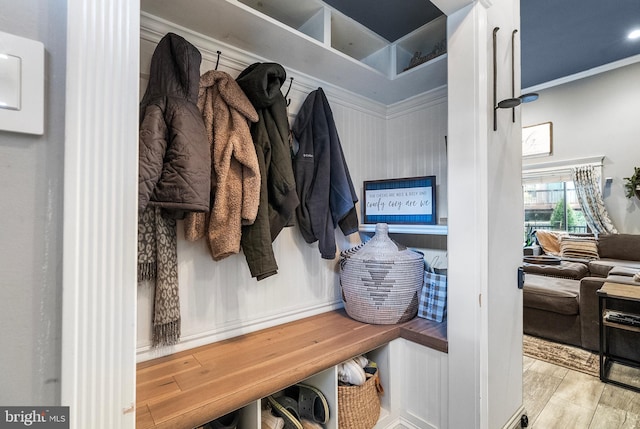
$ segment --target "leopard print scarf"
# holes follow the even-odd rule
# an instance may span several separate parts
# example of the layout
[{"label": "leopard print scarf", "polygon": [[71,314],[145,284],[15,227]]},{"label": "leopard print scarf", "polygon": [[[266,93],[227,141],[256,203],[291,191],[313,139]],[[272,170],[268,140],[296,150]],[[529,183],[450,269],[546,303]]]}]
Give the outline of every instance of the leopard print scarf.
[{"label": "leopard print scarf", "polygon": [[177,265],[177,251],[176,220],[165,216],[161,208],[153,206],[147,206],[147,208],[139,214],[138,231],[138,283],[150,280],[155,280],[155,288],[152,347],[176,344],[180,338],[180,310]]}]

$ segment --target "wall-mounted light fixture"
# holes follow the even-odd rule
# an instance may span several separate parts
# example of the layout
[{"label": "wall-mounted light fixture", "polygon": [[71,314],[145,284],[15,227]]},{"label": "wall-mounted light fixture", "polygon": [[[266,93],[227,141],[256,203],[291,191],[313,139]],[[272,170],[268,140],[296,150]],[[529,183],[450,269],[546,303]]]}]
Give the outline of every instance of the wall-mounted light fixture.
[{"label": "wall-mounted light fixture", "polygon": [[538,99],[538,93],[530,93],[524,94],[518,97],[515,97],[515,54],[514,49],[515,35],[518,30],[513,30],[512,34],[511,57],[512,61],[511,68],[511,82],[512,96],[499,102],[497,100],[497,56],[496,47],[497,33],[500,27],[495,27],[493,30],[493,94],[494,116],[494,131],[497,131],[497,109],[514,109],[512,112],[512,119],[515,123],[515,107],[519,106],[520,104],[534,101]]}]

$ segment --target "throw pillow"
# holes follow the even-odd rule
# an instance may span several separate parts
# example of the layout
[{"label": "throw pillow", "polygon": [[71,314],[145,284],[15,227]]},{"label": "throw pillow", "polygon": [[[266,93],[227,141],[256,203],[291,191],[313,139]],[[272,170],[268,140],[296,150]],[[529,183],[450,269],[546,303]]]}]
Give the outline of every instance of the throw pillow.
[{"label": "throw pillow", "polygon": [[561,257],[566,258],[591,259],[599,259],[598,248],[595,238],[587,237],[574,237],[568,236],[560,238]]},{"label": "throw pillow", "polygon": [[537,239],[545,254],[557,256],[560,256],[561,251],[560,246],[560,237],[566,234],[564,233],[545,230],[536,230],[535,235]]}]

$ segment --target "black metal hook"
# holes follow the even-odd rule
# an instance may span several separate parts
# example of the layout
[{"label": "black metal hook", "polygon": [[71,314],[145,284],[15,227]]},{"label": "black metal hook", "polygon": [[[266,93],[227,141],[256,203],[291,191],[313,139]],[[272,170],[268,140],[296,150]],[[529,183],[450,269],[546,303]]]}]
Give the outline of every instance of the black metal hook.
[{"label": "black metal hook", "polygon": [[497,88],[496,90],[497,82],[497,57],[496,48],[497,42],[496,44],[497,32],[499,31],[499,27],[495,27],[493,30],[493,104],[494,108],[493,123],[493,128],[495,132],[497,129],[497,113],[495,107],[497,103]]},{"label": "black metal hook", "polygon": [[[290,77],[290,82],[289,87],[286,93],[285,94],[285,100],[289,94],[290,90],[291,90],[292,84],[294,78],[292,77]],[[291,101],[291,99],[287,99],[286,105],[289,106]]]},{"label": "black metal hook", "polygon": [[216,71],[218,68],[221,52],[219,49],[217,52],[217,58],[215,68]]},{"label": "black metal hook", "polygon": [[[517,29],[512,30],[511,45],[511,97],[515,99],[515,36],[518,31]],[[512,122],[515,123],[515,105],[512,109]]]}]

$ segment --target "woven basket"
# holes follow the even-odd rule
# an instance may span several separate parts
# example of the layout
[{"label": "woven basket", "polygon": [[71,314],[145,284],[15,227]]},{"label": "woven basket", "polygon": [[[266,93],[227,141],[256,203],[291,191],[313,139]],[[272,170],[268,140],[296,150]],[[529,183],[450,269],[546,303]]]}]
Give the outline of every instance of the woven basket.
[{"label": "woven basket", "polygon": [[362,386],[338,386],[338,427],[341,429],[370,429],[374,427],[378,420],[380,413],[379,381],[378,372],[376,372],[373,377],[368,378]]},{"label": "woven basket", "polygon": [[423,285],[424,261],[423,256],[395,242],[388,237],[388,225],[381,223],[376,225],[376,232],[373,238],[359,249],[342,252],[340,262],[340,284],[347,314],[354,319],[362,322],[374,324],[392,324],[405,322],[414,318],[418,310],[420,291]]}]

